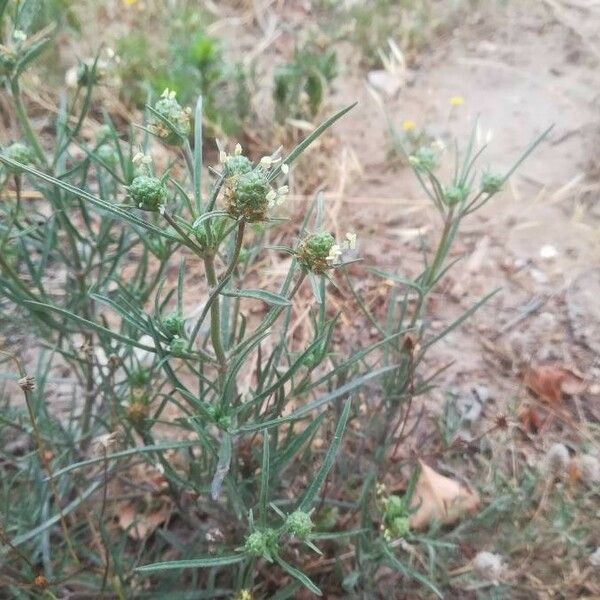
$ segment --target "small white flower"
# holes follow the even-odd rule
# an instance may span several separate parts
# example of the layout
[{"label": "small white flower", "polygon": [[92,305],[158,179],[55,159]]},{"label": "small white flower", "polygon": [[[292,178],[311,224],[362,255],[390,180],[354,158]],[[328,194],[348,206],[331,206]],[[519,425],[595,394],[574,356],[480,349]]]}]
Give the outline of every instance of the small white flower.
[{"label": "small white flower", "polygon": [[289,187],[286,185],[285,185],[278,188],[277,193],[279,195],[285,195],[289,193]]},{"label": "small white flower", "polygon": [[15,42],[24,42],[27,38],[27,37],[26,33],[21,30],[15,30],[12,37]]},{"label": "small white flower", "polygon": [[338,244],[334,244],[331,248],[329,254],[326,258],[326,260],[332,262],[332,263],[336,261],[342,253],[342,251],[339,245]]},{"label": "small white flower", "polygon": [[242,147],[240,143],[237,143],[235,147],[234,152],[235,156],[240,156],[242,153]]},{"label": "small white flower", "polygon": [[68,69],[65,74],[65,83],[67,87],[72,88],[77,88],[78,72],[78,68],[79,67],[75,66]]},{"label": "small white flower", "polygon": [[277,196],[277,194],[274,190],[270,190],[267,194],[266,197],[267,201],[268,201],[270,206],[272,206]]},{"label": "small white flower", "polygon": [[283,163],[281,166],[281,170],[284,175],[287,175],[289,172],[289,166],[287,163]]},{"label": "small white flower", "polygon": [[161,205],[163,204],[159,205],[158,210],[161,215],[164,215],[166,211],[166,209],[165,205]]},{"label": "small white flower", "polygon": [[136,153],[132,160],[133,163],[136,164],[148,165],[152,163],[153,158],[149,155],[147,155],[140,151]]},{"label": "small white flower", "polygon": [[161,95],[162,98],[175,99],[176,95],[176,93],[174,90],[170,90],[167,88],[165,88]]},{"label": "small white flower", "polygon": [[353,250],[356,249],[357,234],[352,232],[347,232],[345,235],[347,246],[348,248]]},{"label": "small white flower", "polygon": [[273,162],[272,158],[269,156],[265,156],[260,159],[260,166],[265,169],[266,169],[270,168]]}]

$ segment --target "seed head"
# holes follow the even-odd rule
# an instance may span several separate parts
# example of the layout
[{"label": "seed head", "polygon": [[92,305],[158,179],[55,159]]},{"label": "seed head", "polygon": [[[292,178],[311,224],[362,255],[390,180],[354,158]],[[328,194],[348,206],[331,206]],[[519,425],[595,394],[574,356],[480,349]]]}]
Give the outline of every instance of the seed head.
[{"label": "seed head", "polygon": [[31,391],[35,389],[35,378],[32,376],[25,376],[18,380],[19,387],[20,386],[23,391]]},{"label": "seed head", "polygon": [[108,144],[102,144],[97,148],[96,152],[96,156],[106,165],[111,168],[114,168],[118,163],[119,159],[118,155],[114,149]]},{"label": "seed head", "polygon": [[272,529],[267,529],[250,533],[246,540],[243,548],[246,553],[252,556],[261,556],[269,560],[270,560],[273,554],[276,553],[278,546],[276,532]]},{"label": "seed head", "polygon": [[[2,154],[12,160],[27,166],[35,165],[36,159],[34,152],[28,145],[20,142],[14,142],[3,150]],[[23,171],[20,167],[5,165],[8,172],[14,175],[20,175]]]},{"label": "seed head", "polygon": [[409,163],[416,171],[424,173],[431,173],[437,166],[437,157],[435,152],[431,147],[423,146],[418,149],[415,153],[409,157]]},{"label": "seed head", "polygon": [[491,195],[496,193],[501,190],[502,186],[504,182],[504,177],[490,172],[486,172],[482,174],[481,185],[481,192]]},{"label": "seed head", "polygon": [[469,189],[465,186],[459,185],[451,185],[444,190],[444,199],[445,203],[449,206],[453,206],[459,204],[464,201],[467,197],[469,193]]},{"label": "seed head", "polygon": [[246,156],[240,155],[226,156],[223,161],[223,173],[226,178],[228,178],[250,172],[253,168],[252,163]]},{"label": "seed head", "polygon": [[133,201],[135,206],[143,210],[152,211],[158,211],[161,205],[166,202],[168,195],[167,189],[162,180],[152,176],[141,175],[136,177],[128,188],[129,194]]},{"label": "seed head", "polygon": [[186,352],[187,346],[187,342],[184,338],[176,336],[171,342],[169,348],[171,354],[176,357],[182,357]]},{"label": "seed head", "polygon": [[317,274],[323,273],[331,266],[330,263],[332,256],[332,249],[335,254],[339,248],[333,248],[336,246],[334,236],[327,232],[313,233],[301,241],[296,252],[297,259],[301,266]]},{"label": "seed head", "polygon": [[148,416],[149,409],[147,404],[141,400],[137,400],[132,402],[127,409],[127,417],[131,423],[137,426],[142,424]]},{"label": "seed head", "polygon": [[162,326],[165,332],[171,337],[181,336],[184,332],[185,320],[180,313],[171,313],[165,317],[162,321]]},{"label": "seed head", "polygon": [[289,515],[286,521],[286,525],[289,531],[296,537],[301,540],[306,540],[312,532],[314,525],[309,514],[303,511],[297,510]]},{"label": "seed head", "polygon": [[162,119],[157,116],[151,125],[152,130],[165,144],[176,146],[180,146],[187,138],[191,130],[190,121],[190,112],[182,107],[176,99],[175,92],[165,89],[161,97],[155,104],[154,109]]},{"label": "seed head", "polygon": [[265,173],[259,169],[240,174],[232,178],[227,187],[226,192],[227,210],[232,217],[238,219],[243,217],[246,221],[251,223],[260,222],[266,220],[270,201],[268,197],[271,190],[269,182]]}]

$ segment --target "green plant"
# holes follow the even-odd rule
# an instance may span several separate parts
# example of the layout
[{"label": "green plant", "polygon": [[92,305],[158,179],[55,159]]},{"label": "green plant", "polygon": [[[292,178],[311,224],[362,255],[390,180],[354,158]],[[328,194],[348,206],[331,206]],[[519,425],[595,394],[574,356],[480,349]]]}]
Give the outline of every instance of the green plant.
[{"label": "green plant", "polygon": [[[203,116],[211,134],[228,135],[238,132],[250,114],[247,99],[249,92],[249,71],[242,64],[228,61],[225,57],[221,43],[215,38],[203,32],[205,26],[202,19],[192,18],[186,23],[184,14],[176,18],[164,14],[166,26],[161,26],[161,30],[168,43],[161,45],[151,44],[145,34],[132,32],[117,41],[116,50],[121,60],[118,70],[122,84],[119,92],[126,101],[143,108],[149,96],[161,94],[165,89],[173,90],[185,105],[192,102],[199,92],[204,98]],[[159,110],[167,110],[166,106]]]},{"label": "green plant", "polygon": [[[18,331],[20,344],[32,340],[39,351],[35,366],[7,361],[25,404],[14,404],[6,394],[0,424],[3,441],[16,432],[27,437],[25,454],[17,459],[7,450],[1,463],[2,551],[9,592],[18,597],[25,581],[31,593],[56,598],[63,581],[84,594],[127,597],[181,593],[211,598],[254,590],[261,595],[292,598],[301,585],[319,594],[306,560],[318,553],[346,551],[351,571],[342,566],[342,585],[366,598],[378,593],[377,573],[385,565],[397,570],[406,581],[441,596],[435,575],[398,551],[400,538],[435,549],[443,541],[413,534],[406,525],[407,497],[389,496],[382,511],[376,489],[391,448],[407,440],[412,401],[434,385],[434,375],[421,379],[419,368],[428,350],[475,311],[485,299],[440,331],[428,331],[423,316],[428,296],[450,268],[446,259],[463,219],[490,199],[535,145],[505,175],[475,179],[476,148],[472,137],[451,181],[443,185],[436,173],[437,157],[422,149],[409,160],[442,219],[442,234],[422,272],[414,278],[371,270],[394,283],[383,320],[363,303],[341,259],[344,252],[355,250],[356,236],[350,233],[342,241],[325,231],[323,197],[317,195],[299,226],[297,244],[268,246],[268,233],[282,222],[274,216],[288,191],[285,183],[290,167],[305,149],[353,107],[337,111],[285,157],[279,151],[252,162],[237,145],[232,155],[221,152],[221,165],[205,168],[203,148],[203,97],[198,98],[192,121],[170,93],[148,108],[142,132],[117,131],[108,115],[92,143],[80,134],[93,94],[95,64],[71,99],[59,109],[52,146],[33,129],[20,94],[19,80],[32,47],[18,46],[13,66],[1,74],[12,99],[23,140],[0,151],[5,199],[0,205],[0,286],[6,311],[15,320],[27,317],[30,331]],[[338,315],[328,309],[331,286],[341,273],[378,340],[349,351],[332,343]],[[117,530],[109,526],[109,509],[131,497],[169,502],[171,523],[143,537],[132,523]],[[250,267],[269,251],[288,257],[286,273],[277,290],[254,286]],[[294,298],[308,282],[315,298],[309,314],[312,339],[300,348],[291,335]],[[46,400],[54,381],[67,370],[73,378],[66,412]],[[132,458],[143,464],[163,486],[154,494],[131,476]],[[276,591],[261,572],[270,561],[292,581]],[[153,141],[168,142],[169,168],[162,172],[152,162]],[[33,186],[43,199],[41,208],[22,205],[22,185]],[[327,493],[331,477],[341,484],[339,496]],[[352,452],[367,440],[373,452]],[[144,541],[134,547],[127,541],[134,533]],[[369,414],[361,413],[358,400],[369,404]],[[12,27],[19,32],[18,14],[12,14]],[[108,491],[118,484],[124,487],[118,496]],[[40,49],[50,40],[40,33]],[[377,386],[363,394],[365,384]]]},{"label": "green plant", "polygon": [[273,95],[275,102],[275,117],[278,122],[282,122],[287,118],[306,119],[311,120],[317,115],[322,106],[328,87],[337,75],[337,60],[335,50],[318,48],[314,43],[308,43],[301,48],[296,48],[292,59],[289,63],[277,68],[274,75],[274,86]]}]

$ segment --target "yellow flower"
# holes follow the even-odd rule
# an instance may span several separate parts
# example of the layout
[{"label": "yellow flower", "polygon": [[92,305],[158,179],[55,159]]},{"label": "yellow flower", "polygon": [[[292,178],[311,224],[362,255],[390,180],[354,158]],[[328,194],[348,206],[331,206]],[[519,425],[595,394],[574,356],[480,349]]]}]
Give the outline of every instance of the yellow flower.
[{"label": "yellow flower", "polygon": [[463,97],[458,95],[450,98],[450,102],[451,106],[457,107],[463,105],[465,101]]},{"label": "yellow flower", "polygon": [[131,6],[137,3],[139,1],[137,0],[123,0],[123,4],[126,6]]},{"label": "yellow flower", "polygon": [[408,119],[403,121],[402,125],[403,131],[408,132],[414,130],[416,127],[416,123],[412,120]]},{"label": "yellow flower", "polygon": [[253,600],[253,596],[250,590],[246,589],[241,589],[235,596],[235,600]]}]

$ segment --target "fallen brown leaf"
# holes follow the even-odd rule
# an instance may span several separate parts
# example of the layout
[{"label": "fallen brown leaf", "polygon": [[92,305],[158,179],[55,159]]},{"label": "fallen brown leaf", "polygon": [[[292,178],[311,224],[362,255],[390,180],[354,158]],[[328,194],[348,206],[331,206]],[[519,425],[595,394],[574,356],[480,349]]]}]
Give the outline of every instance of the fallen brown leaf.
[{"label": "fallen brown leaf", "polygon": [[158,527],[167,520],[171,509],[164,503],[159,509],[147,514],[139,512],[134,504],[130,502],[120,507],[119,514],[118,513],[119,526],[126,531],[131,539],[138,541],[143,539],[149,535]]},{"label": "fallen brown leaf", "polygon": [[412,509],[416,508],[410,519],[410,525],[412,529],[422,529],[435,520],[443,524],[453,524],[466,514],[474,512],[478,508],[480,501],[477,492],[466,488],[457,482],[438,473],[423,462],[419,460],[421,471],[415,489],[411,503]]},{"label": "fallen brown leaf", "polygon": [[529,389],[541,400],[550,404],[554,405],[561,404],[564,394],[570,395],[582,393],[586,387],[583,379],[565,367],[558,365],[540,365],[536,366],[532,366],[525,372],[524,379],[525,386]]},{"label": "fallen brown leaf", "polygon": [[534,408],[528,407],[520,411],[518,415],[521,422],[526,432],[533,434],[537,434],[541,428],[542,424],[542,420],[538,412]]}]

